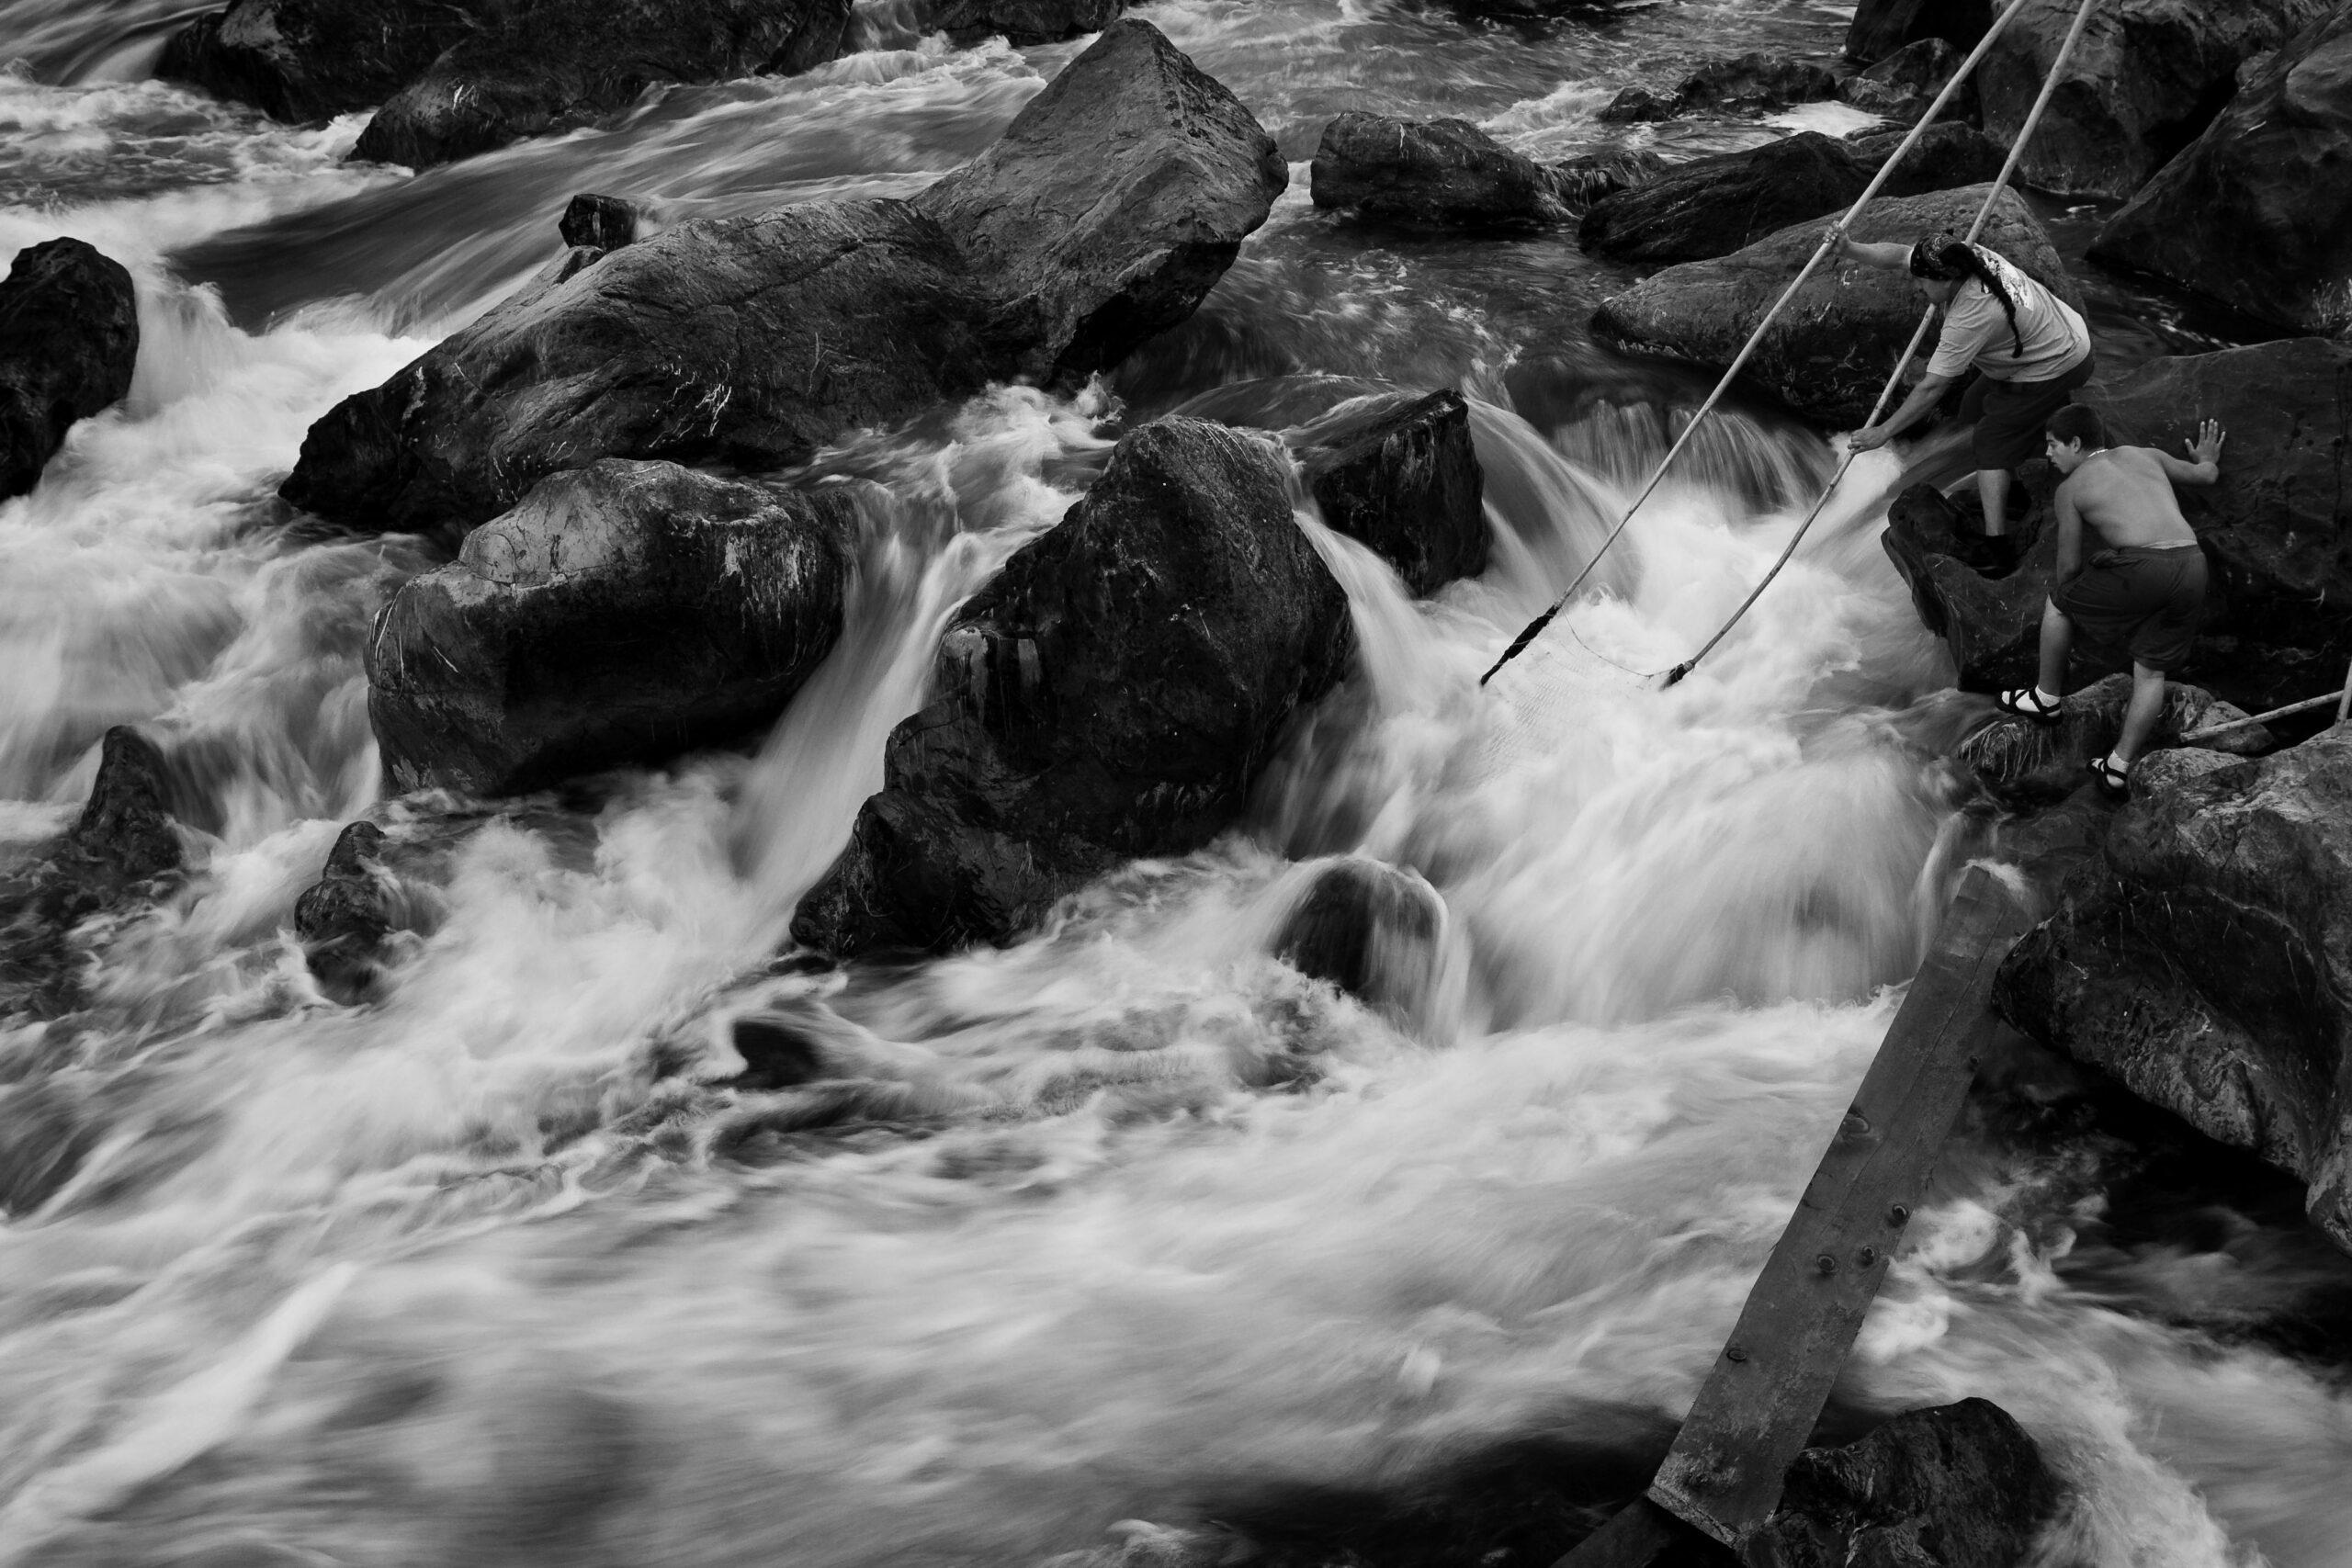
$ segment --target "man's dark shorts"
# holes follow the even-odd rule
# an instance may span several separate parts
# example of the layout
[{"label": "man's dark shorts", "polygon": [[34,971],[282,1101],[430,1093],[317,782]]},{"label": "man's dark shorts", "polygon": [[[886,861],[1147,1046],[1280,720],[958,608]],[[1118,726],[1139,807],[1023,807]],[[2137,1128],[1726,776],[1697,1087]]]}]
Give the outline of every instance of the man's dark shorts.
[{"label": "man's dark shorts", "polygon": [[2071,400],[2072,392],[2087,383],[2095,369],[2095,355],[2087,355],[2080,365],[2049,380],[2024,382],[2002,381],[1980,375],[1963,395],[1959,419],[1973,427],[1972,449],[1975,468],[2015,470],[2021,463],[2044,453],[2044,426],[2052,413]]},{"label": "man's dark shorts", "polygon": [[2201,548],[2188,546],[2171,548],[2130,547],[2099,551],[2082,570],[2055,589],[2051,599],[2081,634],[2102,645],[2127,647],[2135,662],[2168,673],[2186,661],[2200,615],[2207,581],[2206,561]]}]

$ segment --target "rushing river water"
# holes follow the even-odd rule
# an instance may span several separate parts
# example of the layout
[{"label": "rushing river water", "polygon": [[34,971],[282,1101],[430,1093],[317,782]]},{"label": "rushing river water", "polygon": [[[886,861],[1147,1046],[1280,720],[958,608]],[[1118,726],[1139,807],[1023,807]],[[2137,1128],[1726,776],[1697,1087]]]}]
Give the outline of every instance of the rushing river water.
[{"label": "rushing river water", "polygon": [[[1604,683],[1559,722],[1498,723],[1475,676],[1584,560],[1694,388],[1595,349],[1582,322],[1617,274],[1557,238],[1461,243],[1348,229],[1308,205],[1305,160],[1329,113],[1461,114],[1546,157],[1611,142],[1593,113],[1616,89],[1735,49],[1834,47],[1847,7],[1787,0],[1683,0],[1537,28],[1489,28],[1396,0],[1167,0],[1142,12],[1244,99],[1294,159],[1292,189],[1197,318],[1075,400],[1015,389],[821,459],[880,479],[845,639],[763,746],[514,803],[382,799],[358,654],[372,615],[430,547],[301,530],[272,494],[311,420],[480,311],[554,252],[560,207],[582,188],[643,197],[665,221],[834,195],[908,191],[979,150],[1078,47],[955,50],[869,6],[869,50],[802,78],[670,91],[614,129],[526,144],[419,176],[344,162],[362,118],[293,129],[143,77],[182,0],[0,0],[0,254],[70,232],[133,269],[144,337],[128,403],[78,427],[36,493],[0,506],[0,853],[71,819],[107,725],[139,722],[176,757],[199,873],[165,907],[115,931],[82,1015],[0,1021],[0,1157],[71,1171],[0,1227],[0,1564],[1009,1564],[1236,1530],[1288,1562],[1516,1562],[1513,1508],[1601,1506],[1637,1489],[1704,1371],[1890,1017],[1952,873],[1985,835],[1936,749],[1956,723],[1946,668],[1875,541],[1896,460],[1866,458],[1787,575],[1721,654],[1670,694]],[[1311,374],[1468,390],[1499,545],[1489,574],[1417,604],[1361,549],[1316,534],[1351,595],[1363,651],[1354,679],[1302,726],[1242,832],[1184,862],[1136,866],[1086,893],[1051,931],[1007,950],[842,975],[774,959],[793,904],[840,846],[953,604],[1067,506],[1124,424],[1233,383]],[[2018,1416],[2070,1487],[2043,1560],[2120,1568],[2352,1562],[2352,1408],[2342,1385],[2352,1269],[2301,1224],[2290,1188],[2195,1145],[2022,1044],[1992,1067],[1833,1402],[1833,1425],[1974,1393]],[[1823,439],[1752,408],[1714,427],[1572,620],[1581,644],[1645,671],[1689,652],[1772,558],[1834,459]],[[1450,908],[1442,948],[1399,1007],[1366,1009],[1265,955],[1312,860],[1351,852],[1418,868]],[[425,902],[386,999],[350,1009],[319,994],[287,930],[341,822],[379,819]],[[730,1089],[732,1018],[779,1010],[827,1041],[842,1077],[775,1094]],[[2178,307],[2087,277],[2108,365],[2202,344]],[[1668,151],[1738,146],[1776,128],[1706,122],[1637,129]],[[1234,409],[1282,407],[1288,382],[1221,393]]]}]

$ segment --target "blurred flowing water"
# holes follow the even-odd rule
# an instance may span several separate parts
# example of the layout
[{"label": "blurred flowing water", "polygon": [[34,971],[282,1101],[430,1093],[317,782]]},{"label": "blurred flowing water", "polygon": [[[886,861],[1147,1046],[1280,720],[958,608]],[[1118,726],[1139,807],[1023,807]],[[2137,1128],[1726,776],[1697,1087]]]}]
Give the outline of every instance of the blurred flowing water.
[{"label": "blurred flowing water", "polygon": [[[166,904],[108,932],[84,1013],[0,1021],[0,1175],[20,1201],[0,1229],[0,1562],[53,1564],[1024,1564],[1124,1542],[1132,1554],[1235,1529],[1283,1562],[1446,1562],[1449,1541],[1537,1562],[1464,1522],[1539,1492],[1572,1513],[1635,1491],[1692,1393],[1889,1020],[1950,880],[1981,840],[1933,743],[1952,723],[1948,672],[1875,541],[1895,459],[1866,458],[1791,570],[1718,657],[1668,694],[1605,681],[1519,710],[1479,697],[1476,673],[1583,563],[1700,389],[1594,348],[1582,322],[1621,275],[1556,237],[1468,242],[1348,228],[1307,204],[1305,159],[1337,109],[1462,115],[1544,157],[1636,139],[1690,152],[1778,135],[1775,124],[1599,125],[1609,96],[1736,49],[1835,47],[1847,8],[1801,0],[1678,0],[1513,28],[1379,0],[1168,0],[1143,12],[1250,105],[1294,161],[1292,189],[1195,319],[1076,399],[1012,388],[819,460],[860,480],[868,530],[842,643],[762,746],[515,802],[381,799],[359,653],[372,615],[432,547],[318,534],[273,499],[310,421],[486,308],[556,250],[555,216],[577,189],[637,196],[663,221],[919,185],[977,152],[1079,47],[951,49],[887,5],[861,11],[866,51],[804,77],[657,93],[617,126],[522,145],[422,175],[344,162],[363,118],[294,129],[144,77],[183,5],[0,0],[0,254],[71,232],[133,269],[145,335],[128,403],[79,426],[35,493],[0,506],[0,857],[71,819],[107,725],[138,721],[173,753],[198,874]],[[1377,384],[1463,386],[1473,404],[1498,547],[1487,575],[1415,604],[1377,559],[1301,518],[1350,594],[1363,650],[1352,680],[1299,725],[1243,829],[1188,860],[1130,866],[1011,949],[832,973],[777,955],[793,904],[839,850],[952,607],[1080,493],[1122,428],[1181,403],[1261,423]],[[1832,1426],[1975,1393],[2030,1427],[2071,1488],[2044,1562],[2321,1568],[2352,1560],[2352,1413],[2341,1379],[2352,1269],[2301,1224],[2291,1195],[2021,1047],[1991,1072],[1834,1401]],[[1531,670],[1666,667],[1698,645],[1775,555],[1834,460],[1823,439],[1754,408],[1712,429]],[[1444,894],[1446,926],[1402,1005],[1366,1008],[1269,957],[1274,932],[1328,856],[1409,866]],[[288,928],[341,822],[378,819],[418,888],[390,994],[362,1009],[321,995]],[[757,1011],[822,1042],[835,1077],[775,1092],[734,1089],[730,1021]],[[2098,326],[2123,360],[2182,344],[2177,308],[2102,284]]]}]

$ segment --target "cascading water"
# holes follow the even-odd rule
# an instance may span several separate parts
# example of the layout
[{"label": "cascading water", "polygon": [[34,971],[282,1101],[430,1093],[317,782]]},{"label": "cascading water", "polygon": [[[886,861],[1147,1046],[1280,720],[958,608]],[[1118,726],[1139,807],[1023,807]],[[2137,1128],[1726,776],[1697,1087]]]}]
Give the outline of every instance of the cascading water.
[{"label": "cascading water", "polygon": [[[359,119],[291,130],[141,76],[179,6],[0,0],[0,252],[73,232],[133,268],[145,335],[130,401],[78,427],[34,494],[0,505],[0,859],[62,826],[89,787],[104,728],[138,721],[171,748],[199,870],[165,905],[111,931],[82,1012],[0,1030],[0,1563],[644,1565],[1032,1562],[1121,1540],[1141,1552],[1238,1532],[1292,1561],[1434,1562],[1498,1487],[1596,1507],[1635,1490],[1700,1380],[1883,1032],[1954,867],[1983,844],[1935,750],[1948,675],[1875,541],[1895,459],[1871,457],[1735,639],[1670,693],[1629,682],[1504,712],[1476,683],[1514,629],[1572,579],[1691,399],[1682,378],[1606,360],[1579,324],[1612,275],[1557,239],[1436,242],[1336,228],[1293,189],[1199,315],[1076,400],[1004,389],[914,430],[860,438],[816,465],[859,486],[866,533],[842,641],[762,746],[503,804],[426,795],[382,803],[358,655],[372,613],[434,547],[305,533],[272,494],[312,418],[400,366],[554,253],[554,213],[574,189],[629,189],[671,220],[842,192],[903,191],[979,150],[1076,47],[952,49],[869,8],[870,51],[802,77],[661,94],[616,128],[526,143],[420,176],[343,164]],[[1295,404],[1301,374],[1466,389],[1496,533],[1491,570],[1419,604],[1367,552],[1301,518],[1351,601],[1362,655],[1350,684],[1298,723],[1242,830],[1199,855],[1117,872],[1012,948],[842,973],[775,957],[790,908],[840,847],[953,605],[1080,492],[1125,422],[1210,395],[1233,417]],[[2352,1420],[2335,1353],[2352,1273],[2256,1175],[2190,1192],[2165,1184],[2168,1133],[2075,1119],[2096,1097],[2061,1065],[2024,1050],[1993,1068],[1838,1389],[1837,1420],[1983,1394],[2020,1417],[2070,1486],[2047,1563],[2325,1568],[2352,1560]],[[1461,114],[1550,157],[1588,146],[1613,87],[1733,47],[1828,48],[1839,6],[1701,0],[1517,30],[1380,5],[1166,0],[1148,14],[1303,157],[1336,109]],[[1713,429],[1553,636],[1637,672],[1696,648],[1778,552],[1832,461],[1821,440],[1758,412]],[[1425,977],[1398,1007],[1363,1006],[1269,955],[1316,865],[1349,854],[1415,868],[1447,904]],[[381,998],[348,1007],[322,995],[288,929],[342,821],[378,819],[419,891]],[[823,1049],[820,1082],[747,1088],[729,1026],[777,1019]],[[1713,148],[1760,132],[1704,122],[1653,133]]]}]

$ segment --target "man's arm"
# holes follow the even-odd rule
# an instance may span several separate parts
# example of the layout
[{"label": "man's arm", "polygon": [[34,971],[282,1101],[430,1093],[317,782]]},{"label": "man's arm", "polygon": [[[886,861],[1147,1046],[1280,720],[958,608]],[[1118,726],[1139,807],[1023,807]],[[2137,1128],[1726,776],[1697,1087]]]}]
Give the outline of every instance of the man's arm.
[{"label": "man's arm", "polygon": [[2219,478],[2218,460],[2225,434],[2215,420],[2201,421],[2198,437],[2184,443],[2193,461],[2186,462],[2154,448],[2150,448],[2165,475],[2175,483],[2203,486],[2215,483]]},{"label": "man's arm", "polygon": [[1869,451],[1883,446],[1894,435],[1917,422],[1933,409],[1956,378],[1931,373],[1923,377],[1901,406],[1883,423],[1856,431],[1849,438],[1849,448],[1855,451]]},{"label": "man's arm", "polygon": [[2071,480],[2061,484],[2055,494],[2053,503],[2058,530],[2054,581],[2064,582],[2081,569],[2083,521],[2074,498]]},{"label": "man's arm", "polygon": [[1912,245],[1898,243],[1869,243],[1857,242],[1840,233],[1838,255],[1838,260],[1858,263],[1885,270],[1907,270]]}]

